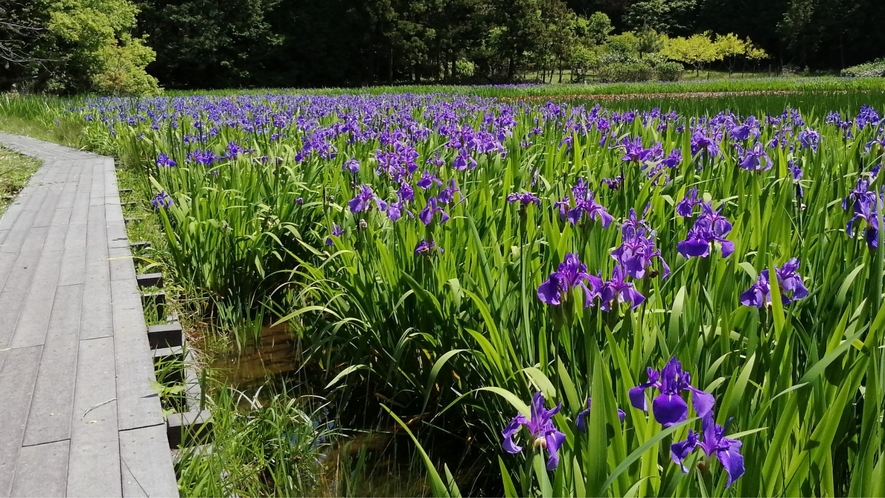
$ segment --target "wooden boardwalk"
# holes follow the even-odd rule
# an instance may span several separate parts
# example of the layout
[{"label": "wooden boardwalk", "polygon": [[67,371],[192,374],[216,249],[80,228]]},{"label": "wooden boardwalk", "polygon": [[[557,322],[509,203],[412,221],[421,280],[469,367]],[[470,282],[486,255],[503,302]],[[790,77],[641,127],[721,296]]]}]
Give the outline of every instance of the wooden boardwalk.
[{"label": "wooden boardwalk", "polygon": [[43,160],[43,165],[0,220],[0,496],[179,496],[159,398],[150,385],[155,378],[139,292],[124,223],[113,159],[28,138],[0,133],[0,145]]}]

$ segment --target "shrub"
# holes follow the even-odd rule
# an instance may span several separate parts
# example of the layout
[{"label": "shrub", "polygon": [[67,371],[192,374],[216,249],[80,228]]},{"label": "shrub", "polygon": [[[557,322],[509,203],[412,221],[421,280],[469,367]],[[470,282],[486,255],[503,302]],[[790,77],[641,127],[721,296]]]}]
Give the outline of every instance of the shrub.
[{"label": "shrub", "polygon": [[881,58],[876,60],[862,64],[843,69],[841,72],[841,76],[852,77],[885,77],[885,58]]},{"label": "shrub", "polygon": [[652,79],[654,75],[654,69],[647,63],[640,61],[633,61],[631,62],[617,62],[604,65],[599,69],[599,79],[605,82],[625,82],[646,81]]},{"label": "shrub", "polygon": [[677,81],[679,80],[684,69],[682,65],[676,62],[662,62],[664,63],[657,64],[654,69],[659,79],[663,81]]}]

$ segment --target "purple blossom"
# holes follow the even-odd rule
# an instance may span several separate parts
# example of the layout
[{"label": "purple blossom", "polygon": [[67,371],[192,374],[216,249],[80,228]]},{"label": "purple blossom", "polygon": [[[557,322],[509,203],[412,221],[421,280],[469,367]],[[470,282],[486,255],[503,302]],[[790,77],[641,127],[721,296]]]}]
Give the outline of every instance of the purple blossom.
[{"label": "purple blossom", "polygon": [[457,185],[455,179],[450,179],[447,183],[445,189],[441,190],[437,197],[437,198],[440,203],[448,205],[454,202],[455,192],[460,194],[460,190]]},{"label": "purple blossom", "polygon": [[620,175],[610,179],[609,178],[601,179],[601,183],[607,186],[611,190],[620,190],[622,186],[623,182],[623,176]]},{"label": "purple blossom", "polygon": [[163,190],[155,196],[151,201],[152,206],[157,209],[166,208],[174,204],[173,199]]},{"label": "purple blossom", "polygon": [[417,181],[416,185],[420,188],[424,190],[429,189],[432,185],[442,186],[443,182],[438,178],[430,171],[424,171],[422,177]]},{"label": "purple blossom", "polygon": [[622,226],[622,244],[612,251],[612,256],[632,279],[643,279],[647,269],[651,267],[653,262],[657,259],[662,265],[663,278],[669,277],[670,269],[657,249],[654,241],[655,233],[648,225],[646,221],[637,219],[636,211],[631,208],[629,216]]},{"label": "purple blossom", "polygon": [[719,147],[715,139],[707,136],[702,130],[698,129],[693,132],[691,140],[691,148],[692,156],[696,156],[703,152],[705,152],[710,157],[717,157],[720,153]]},{"label": "purple blossom", "polygon": [[[576,418],[575,422],[578,429],[583,432],[586,432],[586,417],[589,416],[592,406],[592,402],[591,398],[587,398],[587,408],[579,413]],[[622,424],[626,417],[626,413],[618,407],[617,411],[619,420]]]},{"label": "purple blossom", "polygon": [[354,198],[349,201],[349,207],[352,213],[357,213],[370,210],[373,202],[374,202],[380,211],[387,211],[387,203],[376,195],[374,193],[370,185],[362,185],[359,191]]},{"label": "purple blossom", "polygon": [[665,427],[673,425],[686,420],[688,413],[687,404],[680,394],[684,391],[690,391],[694,408],[698,416],[704,417],[710,413],[715,403],[714,396],[691,385],[690,374],[682,370],[681,363],[673,356],[660,373],[652,368],[647,368],[648,381],[636,387],[630,389],[628,393],[632,406],[643,411],[647,411],[647,405],[645,391],[650,388],[656,388],[660,394],[653,400],[652,409],[655,419]]},{"label": "purple blossom", "polygon": [[518,454],[524,449],[514,442],[513,438],[524,426],[529,434],[529,442],[533,448],[543,449],[548,453],[547,470],[554,470],[559,464],[558,450],[565,441],[565,436],[562,432],[558,431],[553,423],[553,417],[561,410],[561,404],[549,410],[544,407],[545,401],[544,396],[539,392],[533,396],[531,404],[531,414],[528,418],[521,414],[516,415],[502,432],[503,441],[502,448],[510,454]]},{"label": "purple blossom", "polygon": [[600,278],[587,273],[586,265],[582,264],[576,254],[567,253],[563,262],[558,266],[558,270],[550,275],[548,279],[539,286],[537,293],[539,300],[548,305],[557,306],[568,300],[572,290],[576,288],[582,289],[584,294],[584,307],[591,306],[595,297],[599,295],[603,283]]},{"label": "purple blossom", "polygon": [[539,207],[541,203],[539,198],[531,193],[527,192],[521,192],[519,193],[512,193],[507,196],[507,202],[512,203],[521,203],[523,207],[530,204],[534,204]]},{"label": "purple blossom", "polygon": [[623,266],[619,264],[613,270],[612,278],[602,284],[602,288],[599,294],[601,304],[600,308],[607,312],[611,311],[612,307],[622,303],[631,303],[631,309],[635,309],[645,301],[645,297],[635,289],[632,283],[626,281],[627,271]]},{"label": "purple blossom", "polygon": [[682,160],[682,153],[681,149],[675,149],[670,152],[669,156],[668,156],[661,161],[661,165],[662,165],[668,168],[672,168],[676,167],[681,164]]},{"label": "purple blossom", "polygon": [[426,240],[422,239],[416,246],[415,251],[414,251],[416,255],[423,255],[428,256],[436,253],[440,254],[444,253],[443,248],[438,247],[433,240]]},{"label": "purple blossom", "polygon": [[344,162],[342,168],[344,171],[348,171],[352,174],[357,174],[360,170],[360,163],[356,158],[351,158]]},{"label": "purple blossom", "polygon": [[801,146],[806,149],[810,149],[816,152],[818,148],[821,138],[820,133],[814,130],[810,129],[805,129],[798,134],[798,140]]},{"label": "purple blossom", "polygon": [[702,423],[704,440],[700,441],[698,434],[690,430],[686,440],[671,444],[671,459],[679,465],[684,473],[688,472],[683,462],[697,447],[701,448],[708,457],[715,456],[721,462],[727,473],[728,479],[726,488],[730,488],[733,483],[745,473],[744,460],[740,452],[743,444],[739,441],[725,437],[728,423],[725,428],[714,422],[712,410],[702,417]]},{"label": "purple blossom", "polygon": [[702,204],[702,201],[698,197],[698,192],[697,188],[692,188],[681,201],[678,202],[676,206],[676,214],[682,217],[691,217],[695,206]]},{"label": "purple blossom", "polygon": [[[803,299],[808,295],[808,291],[797,271],[801,262],[796,258],[792,258],[780,268],[775,267],[775,271],[781,296],[782,303],[786,305],[794,301]],[[771,293],[768,269],[761,271],[755,283],[746,291],[740,295],[740,304],[747,306],[755,306],[759,308],[771,303]]]},{"label": "purple blossom", "polygon": [[172,159],[165,153],[160,153],[156,161],[156,166],[161,167],[175,167],[177,163]]},{"label": "purple blossom", "polygon": [[429,225],[433,222],[435,213],[439,213],[440,217],[440,223],[446,223],[449,219],[449,214],[439,206],[440,203],[436,197],[432,197],[428,200],[424,209],[419,213],[418,217],[425,226]]},{"label": "purple blossom", "polygon": [[333,227],[331,231],[331,236],[326,238],[325,243],[329,246],[334,246],[334,241],[331,237],[339,237],[343,235],[344,231],[341,226],[336,224]]},{"label": "purple blossom", "polygon": [[566,219],[575,226],[585,213],[590,218],[600,222],[604,228],[608,227],[614,218],[607,212],[603,206],[595,201],[595,194],[589,190],[583,178],[579,178],[578,182],[572,189],[574,207],[571,206],[571,200],[567,197],[553,205],[560,209],[560,216]]},{"label": "purple blossom", "polygon": [[731,223],[717,211],[714,211],[710,203],[702,203],[702,214],[695,222],[694,227],[689,230],[686,239],[677,244],[677,251],[686,258],[695,257],[707,257],[710,253],[710,245],[716,242],[720,243],[722,256],[727,258],[734,250],[734,243],[724,238],[730,233],[732,227]]},{"label": "purple blossom", "polygon": [[768,170],[772,168],[772,161],[765,151],[761,143],[757,142],[752,149],[744,151],[738,146],[738,150],[740,155],[739,160],[739,165],[742,169],[759,172]]}]

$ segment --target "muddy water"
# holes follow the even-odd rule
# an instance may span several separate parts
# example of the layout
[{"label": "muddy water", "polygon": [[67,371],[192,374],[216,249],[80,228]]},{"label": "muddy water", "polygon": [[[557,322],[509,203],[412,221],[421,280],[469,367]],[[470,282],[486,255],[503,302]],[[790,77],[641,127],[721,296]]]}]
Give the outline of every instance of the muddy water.
[{"label": "muddy water", "polygon": [[[344,428],[326,455],[320,493],[325,496],[427,496],[431,493],[424,478],[425,470],[415,451],[415,446],[391,420],[384,417],[383,421],[370,422],[374,427]],[[209,366],[213,375],[220,383],[252,396],[259,392],[263,400],[268,400],[275,388],[288,385],[294,379],[296,385],[306,386],[304,377],[308,375],[304,370],[298,342],[285,324],[262,327],[257,341],[250,341],[241,348],[232,347],[230,352],[213,354]],[[476,492],[477,480],[481,480],[481,466],[461,461],[459,465],[453,462],[451,468],[463,493]],[[453,440],[428,442],[427,450],[432,454],[442,457],[465,454],[464,442],[457,439]],[[417,417],[408,421],[412,430],[418,430]],[[243,399],[242,409],[249,409],[249,403]]]},{"label": "muddy water", "polygon": [[275,326],[263,326],[257,341],[250,341],[241,349],[217,355],[213,358],[209,366],[215,376],[224,384],[241,390],[257,388],[274,379],[296,372],[301,363],[296,341],[285,323]]}]

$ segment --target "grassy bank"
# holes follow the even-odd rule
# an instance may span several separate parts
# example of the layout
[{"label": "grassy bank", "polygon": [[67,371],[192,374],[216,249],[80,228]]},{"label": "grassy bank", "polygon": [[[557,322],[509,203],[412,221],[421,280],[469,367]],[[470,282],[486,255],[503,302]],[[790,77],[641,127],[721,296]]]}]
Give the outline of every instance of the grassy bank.
[{"label": "grassy bank", "polygon": [[13,202],[18,193],[26,186],[30,178],[37,170],[41,164],[38,160],[18,154],[12,151],[0,147],[0,216],[4,213],[9,205]]}]

